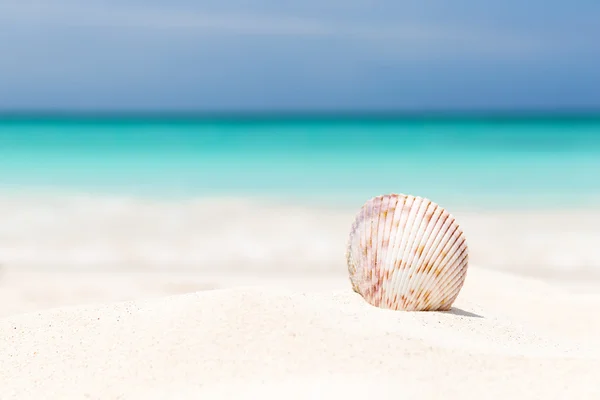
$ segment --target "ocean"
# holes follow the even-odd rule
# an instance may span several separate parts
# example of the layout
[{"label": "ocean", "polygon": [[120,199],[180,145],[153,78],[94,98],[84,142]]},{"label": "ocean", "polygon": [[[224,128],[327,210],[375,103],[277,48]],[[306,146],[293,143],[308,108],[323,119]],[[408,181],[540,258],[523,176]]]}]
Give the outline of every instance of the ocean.
[{"label": "ocean", "polygon": [[291,201],[334,204],[355,204],[375,195],[392,192],[415,194],[458,207],[537,207],[594,206],[600,198],[600,117],[494,118],[292,117],[221,118],[163,117],[66,117],[8,117],[0,119],[0,191],[43,190],[167,198],[214,197],[269,197]]},{"label": "ocean", "polygon": [[597,250],[600,190],[600,117],[502,118],[291,117],[196,118],[192,117],[17,117],[0,119],[0,265],[51,270],[176,270],[254,274],[260,271],[284,270],[343,273],[345,244],[354,214],[369,197],[392,192],[428,197],[458,215],[466,232],[474,264],[523,272],[558,271],[572,277],[600,274],[600,254]]}]

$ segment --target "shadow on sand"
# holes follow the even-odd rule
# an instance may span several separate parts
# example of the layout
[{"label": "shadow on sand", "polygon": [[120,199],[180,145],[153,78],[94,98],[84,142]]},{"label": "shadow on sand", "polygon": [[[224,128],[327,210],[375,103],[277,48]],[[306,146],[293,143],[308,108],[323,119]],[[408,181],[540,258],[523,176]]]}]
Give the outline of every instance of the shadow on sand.
[{"label": "shadow on sand", "polygon": [[452,307],[449,311],[445,311],[444,313],[449,314],[451,314],[473,318],[485,318],[484,316],[466,311],[456,307]]}]

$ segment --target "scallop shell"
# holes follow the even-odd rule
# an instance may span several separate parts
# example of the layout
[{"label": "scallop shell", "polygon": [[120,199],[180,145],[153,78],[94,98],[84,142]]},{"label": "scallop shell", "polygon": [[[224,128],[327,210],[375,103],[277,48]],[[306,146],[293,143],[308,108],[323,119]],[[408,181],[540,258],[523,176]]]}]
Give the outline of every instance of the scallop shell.
[{"label": "scallop shell", "polygon": [[463,232],[453,216],[442,207],[427,199],[403,194],[390,194],[372,198],[364,204],[356,217],[350,233],[346,255],[351,284],[354,290],[373,306],[387,309],[413,311],[433,311],[450,310],[464,283],[468,266],[468,248]]}]

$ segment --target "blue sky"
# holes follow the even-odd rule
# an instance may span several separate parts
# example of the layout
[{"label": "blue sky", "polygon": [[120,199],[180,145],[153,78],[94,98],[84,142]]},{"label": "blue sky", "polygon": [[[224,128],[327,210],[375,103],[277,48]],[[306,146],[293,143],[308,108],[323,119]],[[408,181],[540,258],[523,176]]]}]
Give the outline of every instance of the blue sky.
[{"label": "blue sky", "polygon": [[0,0],[0,110],[273,110],[462,110],[600,108],[600,3],[596,0],[553,1],[529,0],[482,1],[446,0],[305,0],[301,1],[199,0],[56,0],[50,1]]}]

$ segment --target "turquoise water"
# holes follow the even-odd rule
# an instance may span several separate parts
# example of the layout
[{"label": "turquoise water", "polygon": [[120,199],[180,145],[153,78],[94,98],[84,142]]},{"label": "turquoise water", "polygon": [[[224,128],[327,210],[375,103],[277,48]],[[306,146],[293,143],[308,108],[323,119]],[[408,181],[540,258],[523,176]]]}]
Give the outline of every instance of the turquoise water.
[{"label": "turquoise water", "polygon": [[375,195],[390,192],[410,193],[428,197],[441,203],[472,207],[595,206],[600,199],[600,117],[572,118],[251,118],[244,119],[160,118],[21,118],[0,118],[0,191],[44,190],[182,198],[202,196],[262,196],[312,202],[361,202]]}]

